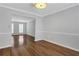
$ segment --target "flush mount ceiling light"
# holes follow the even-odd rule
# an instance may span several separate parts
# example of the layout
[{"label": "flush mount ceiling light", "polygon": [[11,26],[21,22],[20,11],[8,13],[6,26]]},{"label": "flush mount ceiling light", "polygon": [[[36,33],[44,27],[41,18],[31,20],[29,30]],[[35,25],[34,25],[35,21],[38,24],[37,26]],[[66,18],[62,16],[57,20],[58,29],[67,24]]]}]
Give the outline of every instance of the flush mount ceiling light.
[{"label": "flush mount ceiling light", "polygon": [[34,6],[38,9],[45,9],[47,6],[47,4],[45,3],[35,3]]}]

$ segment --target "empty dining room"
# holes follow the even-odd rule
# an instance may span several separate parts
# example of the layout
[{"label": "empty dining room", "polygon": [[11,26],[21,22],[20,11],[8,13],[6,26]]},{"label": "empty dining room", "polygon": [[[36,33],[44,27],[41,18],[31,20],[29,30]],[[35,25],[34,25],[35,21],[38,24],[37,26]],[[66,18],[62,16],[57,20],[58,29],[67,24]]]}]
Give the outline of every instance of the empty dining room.
[{"label": "empty dining room", "polygon": [[78,29],[79,25],[79,3],[0,3],[0,56],[79,56],[79,27]]}]

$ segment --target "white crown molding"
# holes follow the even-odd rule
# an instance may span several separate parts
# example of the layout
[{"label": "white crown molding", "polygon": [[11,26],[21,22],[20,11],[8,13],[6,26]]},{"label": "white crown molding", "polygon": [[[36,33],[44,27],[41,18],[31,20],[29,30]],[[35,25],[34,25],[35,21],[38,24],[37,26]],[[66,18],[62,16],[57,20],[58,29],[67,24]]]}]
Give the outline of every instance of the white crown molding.
[{"label": "white crown molding", "polygon": [[11,7],[1,4],[0,3],[0,7],[2,7],[15,11],[17,11],[29,14],[33,16],[35,16],[42,17],[42,16],[36,13],[31,12],[26,10],[25,12],[24,10]]},{"label": "white crown molding", "polygon": [[77,3],[70,5],[63,8],[61,8],[57,10],[54,12],[49,13],[43,16],[44,17],[56,14],[57,13],[68,9],[79,5],[78,3]]},{"label": "white crown molding", "polygon": [[36,13],[27,11],[28,10],[25,11],[21,9],[22,10],[11,7],[1,4],[0,3],[0,7],[8,8],[9,9],[14,11],[18,11],[24,13],[31,14],[29,15],[35,16],[42,17],[42,18],[47,16],[56,14],[57,13],[65,10],[76,6],[79,5],[78,3],[77,3],[70,5],[63,8],[61,8],[57,10],[54,12],[49,13],[43,16]]}]

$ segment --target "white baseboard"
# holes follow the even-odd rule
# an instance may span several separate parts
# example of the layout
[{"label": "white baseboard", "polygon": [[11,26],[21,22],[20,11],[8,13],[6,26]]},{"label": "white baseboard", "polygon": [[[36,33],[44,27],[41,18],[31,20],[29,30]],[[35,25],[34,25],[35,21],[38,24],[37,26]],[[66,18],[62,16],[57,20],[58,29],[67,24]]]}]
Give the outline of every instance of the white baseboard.
[{"label": "white baseboard", "polygon": [[[75,41],[75,40],[77,40],[77,44],[76,45],[78,46],[78,39],[79,39],[79,34],[75,34],[75,33],[65,33],[65,32],[48,32],[48,31],[40,31],[40,33],[43,33],[43,35],[40,35],[40,38],[39,35],[38,35],[37,39],[35,39],[37,41],[37,40],[45,40],[55,44],[54,43],[58,45],[71,49],[79,52],[79,49],[78,49],[79,47],[78,48],[73,46],[73,45],[71,45],[73,43],[73,40]],[[71,44],[69,44],[68,40],[70,40],[70,42],[72,42]],[[57,40],[61,40],[61,42],[60,41],[57,41]],[[65,44],[63,44],[63,40]],[[54,35],[56,36],[54,37]],[[42,39],[41,37],[43,37]],[[63,39],[65,39],[65,41]],[[68,43],[67,45],[66,43]],[[56,39],[56,40],[55,40]],[[67,40],[66,39],[67,39]],[[76,43],[76,42],[75,42]],[[69,44],[69,45],[68,45]]]},{"label": "white baseboard", "polygon": [[9,48],[7,47],[12,47],[12,45],[8,45],[0,47],[0,49]]},{"label": "white baseboard", "polygon": [[46,41],[56,44],[60,46],[65,47],[71,49],[75,51],[78,51],[79,53],[79,50],[71,47],[69,46],[67,46],[57,42],[48,40],[49,39],[43,39]]},{"label": "white baseboard", "polygon": [[7,32],[9,33],[0,33],[0,49],[7,48],[12,46],[9,41],[11,34],[12,33]]}]

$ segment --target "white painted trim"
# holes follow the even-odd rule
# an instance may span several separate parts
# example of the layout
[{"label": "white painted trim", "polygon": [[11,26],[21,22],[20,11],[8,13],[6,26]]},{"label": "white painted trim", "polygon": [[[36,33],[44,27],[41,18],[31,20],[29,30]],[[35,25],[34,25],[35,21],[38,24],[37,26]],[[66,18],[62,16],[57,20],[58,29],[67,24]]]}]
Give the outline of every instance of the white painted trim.
[{"label": "white painted trim", "polygon": [[14,8],[1,4],[0,3],[0,7],[2,7],[7,8],[12,10],[21,12],[30,14],[35,16],[42,17],[43,17],[55,14],[64,10],[68,9],[72,7],[74,7],[78,5],[79,5],[78,3],[76,3],[72,5],[68,5],[67,7],[63,8],[61,8],[57,10],[53,13],[52,12],[47,14],[43,16],[40,15],[36,13],[27,11],[22,10]]},{"label": "white painted trim", "polygon": [[[11,45],[7,45],[0,47],[0,49],[11,47],[13,46]],[[0,33],[0,35],[10,35],[12,33]]]},{"label": "white painted trim", "polygon": [[52,12],[47,14],[42,17],[44,17],[56,14],[57,13],[68,9],[79,5],[78,3],[74,3],[76,4],[66,6],[65,8],[61,8],[52,13]]},{"label": "white painted trim", "polygon": [[0,35],[7,35],[12,33],[0,33]]},{"label": "white painted trim", "polygon": [[[70,33],[60,32],[49,32],[45,31],[41,31],[39,32],[44,34],[43,35],[46,34],[53,34],[64,35],[77,36],[79,36],[79,34]],[[75,48],[73,48],[69,46],[64,45],[57,42],[55,42],[45,38],[41,39],[35,39],[36,41],[40,40],[44,40],[48,41],[52,43],[54,43],[61,46],[74,50],[79,52],[79,50]],[[42,36],[42,35],[41,35],[41,36]]]},{"label": "white painted trim", "polygon": [[12,22],[21,22],[26,23],[31,21],[22,20],[18,20],[12,19]]},{"label": "white painted trim", "polygon": [[71,49],[75,51],[78,51],[79,53],[79,50],[71,47],[69,46],[64,45],[57,42],[48,40],[49,39],[43,39],[46,41],[59,45],[63,47],[65,47]]},{"label": "white painted trim", "polygon": [[38,16],[40,17],[42,16],[35,13],[27,11],[25,11],[21,9],[22,10],[11,7],[4,5],[1,4],[0,7],[8,8],[8,9],[21,12],[30,14],[34,16]]},{"label": "white painted trim", "polygon": [[41,33],[48,34],[54,34],[65,35],[70,35],[75,36],[79,36],[79,34],[70,33],[64,32],[52,32],[44,31],[40,31]]},{"label": "white painted trim", "polygon": [[13,22],[21,22],[25,23],[35,21],[33,19],[31,20],[22,20],[18,19],[18,20],[14,18],[15,19],[10,20]]},{"label": "white painted trim", "polygon": [[8,45],[0,47],[0,49],[11,47],[13,46],[11,45]]}]

